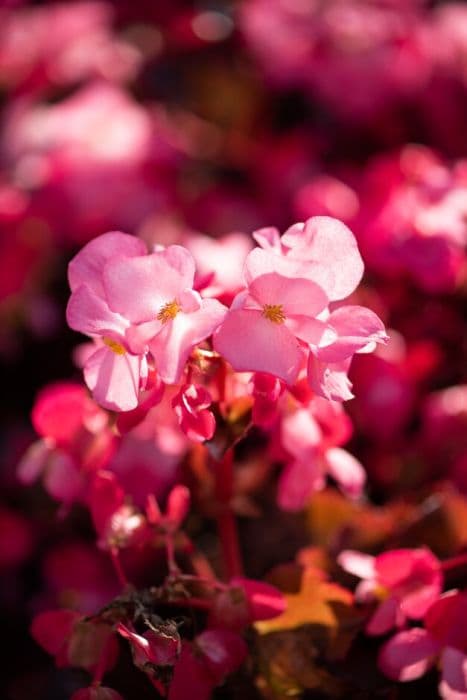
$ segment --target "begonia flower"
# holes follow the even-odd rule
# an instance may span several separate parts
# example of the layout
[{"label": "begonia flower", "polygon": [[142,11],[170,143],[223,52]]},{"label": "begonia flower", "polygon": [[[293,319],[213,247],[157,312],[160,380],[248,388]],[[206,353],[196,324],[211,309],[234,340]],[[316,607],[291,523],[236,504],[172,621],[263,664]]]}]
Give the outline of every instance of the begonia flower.
[{"label": "begonia flower", "polygon": [[32,483],[42,474],[45,488],[52,497],[68,505],[83,498],[87,476],[108,463],[116,448],[116,439],[109,425],[108,414],[90,398],[85,388],[72,382],[59,382],[45,387],[38,395],[34,404],[31,417],[33,425],[41,439],[31,445],[22,458],[18,466],[18,476],[23,483]]},{"label": "begonia flower", "polygon": [[365,602],[380,602],[366,626],[366,632],[371,635],[383,635],[394,627],[402,627],[407,620],[419,620],[423,618],[432,604],[436,601],[442,590],[443,576],[439,560],[426,548],[390,550],[375,557],[350,550],[342,551],[338,558],[339,564],[347,571],[363,579],[356,589],[356,599]]},{"label": "begonia flower", "polygon": [[197,442],[203,442],[212,438],[214,434],[216,426],[215,418],[212,412],[208,410],[212,400],[210,393],[204,387],[193,384],[189,384],[184,386],[172,401],[172,405],[179,421],[180,427],[190,440]]},{"label": "begonia flower", "polygon": [[419,678],[438,662],[442,672],[439,688],[440,697],[444,700],[463,700],[467,695],[467,637],[465,627],[465,622],[467,611],[467,593],[453,590],[446,593],[435,601],[427,611],[424,621],[425,628],[414,628],[397,633],[384,644],[379,653],[378,663],[383,673],[393,680],[410,681]]},{"label": "begonia flower", "polygon": [[371,310],[357,306],[341,306],[329,313],[328,302],[341,299],[353,292],[363,273],[363,265],[353,234],[344,224],[329,217],[315,217],[302,224],[295,224],[280,238],[277,230],[272,228],[259,230],[253,235],[262,247],[252,251],[246,259],[244,273],[247,290],[237,295],[224,322],[214,336],[214,347],[239,371],[267,372],[290,384],[295,382],[304,360],[308,357],[310,385],[318,394],[329,399],[346,400],[352,397],[347,372],[353,353],[373,351],[376,342],[384,342],[387,338],[382,322]]},{"label": "begonia flower", "polygon": [[[282,446],[293,459],[288,461],[279,478],[278,491],[278,503],[284,510],[297,510],[304,507],[312,494],[324,487],[327,475],[333,477],[342,490],[351,497],[359,496],[363,489],[366,478],[365,470],[359,461],[339,445],[348,438],[347,434],[336,433],[334,438],[326,434],[318,419],[319,403],[322,399],[317,399],[310,406],[300,408],[282,418],[280,440]],[[334,421],[340,424],[339,404],[333,404]]]}]

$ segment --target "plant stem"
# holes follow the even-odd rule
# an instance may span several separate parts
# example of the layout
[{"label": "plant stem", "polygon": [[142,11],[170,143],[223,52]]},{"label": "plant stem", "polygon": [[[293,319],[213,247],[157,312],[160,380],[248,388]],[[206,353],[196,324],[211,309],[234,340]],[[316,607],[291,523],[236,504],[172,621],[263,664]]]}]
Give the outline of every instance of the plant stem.
[{"label": "plant stem", "polygon": [[129,582],[124,572],[121,562],[118,549],[115,547],[111,547],[110,554],[113,566],[117,576],[120,583],[123,588],[127,588],[129,586]]},{"label": "plant stem", "polygon": [[442,568],[443,572],[451,574],[453,570],[463,568],[464,566],[467,570],[467,552],[459,555],[448,559],[442,562]]},{"label": "plant stem", "polygon": [[242,575],[243,569],[239,543],[236,519],[231,509],[230,503],[232,495],[233,483],[233,449],[227,450],[222,459],[215,464],[215,490],[219,508],[217,518],[218,530],[222,549],[224,564],[224,574],[227,579]]}]

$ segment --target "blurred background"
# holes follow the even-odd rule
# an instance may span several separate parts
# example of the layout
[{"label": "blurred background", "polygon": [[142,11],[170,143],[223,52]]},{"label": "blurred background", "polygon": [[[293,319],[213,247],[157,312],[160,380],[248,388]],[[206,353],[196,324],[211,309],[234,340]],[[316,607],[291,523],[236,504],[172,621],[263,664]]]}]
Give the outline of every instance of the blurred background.
[{"label": "blurred background", "polygon": [[[81,340],[65,326],[66,264],[83,244],[107,230],[123,230],[151,243],[186,242],[202,264],[211,240],[231,233],[229,255],[242,258],[250,246],[249,235],[257,228],[273,225],[281,229],[319,213],[342,219],[356,235],[367,271],[357,299],[374,309],[390,329],[391,344],[352,366],[356,398],[345,406],[355,427],[350,447],[369,473],[369,506],[391,520],[390,504],[410,500],[419,508],[411,524],[411,544],[429,543],[440,556],[448,556],[467,543],[466,254],[467,232],[467,4],[429,0],[248,0],[205,2],[174,0],[27,2],[2,0],[0,6],[0,358],[2,370],[0,504],[0,604],[4,612],[3,698],[37,700],[66,698],[81,682],[70,672],[58,672],[28,637],[29,618],[38,608],[104,597],[112,590],[107,563],[93,547],[91,526],[73,513],[57,527],[56,506],[39,484],[26,488],[19,484],[15,466],[35,437],[29,417],[38,390],[49,382],[81,377],[73,362],[73,348]],[[260,575],[277,560],[292,556],[291,545],[275,541],[271,530],[263,561],[257,552],[245,552],[252,575]],[[320,520],[324,502],[317,501],[308,514],[316,541],[327,545],[337,533]],[[342,516],[341,528],[357,517],[354,512]],[[295,520],[285,531],[291,538],[298,526]]]}]

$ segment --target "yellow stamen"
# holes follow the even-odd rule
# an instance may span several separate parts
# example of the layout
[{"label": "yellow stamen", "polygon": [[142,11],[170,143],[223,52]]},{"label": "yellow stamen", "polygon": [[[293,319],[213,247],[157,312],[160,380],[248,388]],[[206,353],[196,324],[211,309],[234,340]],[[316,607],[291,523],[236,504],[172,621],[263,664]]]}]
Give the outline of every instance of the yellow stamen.
[{"label": "yellow stamen", "polygon": [[283,310],[283,306],[279,304],[265,304],[263,307],[262,314],[263,316],[274,323],[281,324],[285,321],[285,315]]},{"label": "yellow stamen", "polygon": [[178,314],[181,308],[176,298],[162,306],[157,316],[157,320],[161,320],[163,324],[172,319]]},{"label": "yellow stamen", "polygon": [[108,346],[115,354],[120,355],[124,355],[126,352],[125,348],[119,343],[111,338],[105,337],[103,340],[104,344]]}]

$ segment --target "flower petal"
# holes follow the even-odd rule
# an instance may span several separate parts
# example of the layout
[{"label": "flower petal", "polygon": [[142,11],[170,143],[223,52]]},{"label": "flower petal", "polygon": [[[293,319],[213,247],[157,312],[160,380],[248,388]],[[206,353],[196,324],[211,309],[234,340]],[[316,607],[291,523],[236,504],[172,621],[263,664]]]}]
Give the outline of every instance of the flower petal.
[{"label": "flower petal", "polygon": [[320,360],[326,362],[338,362],[349,358],[356,352],[364,352],[367,346],[372,350],[375,342],[384,342],[388,339],[383,323],[375,313],[365,307],[348,305],[340,307],[331,313],[327,323],[336,331],[337,337],[334,342],[318,349],[317,355]]},{"label": "flower petal", "polygon": [[128,411],[134,409],[138,404],[138,396],[141,361],[141,357],[127,353],[121,355],[114,352],[109,348],[101,346],[88,360],[84,368],[84,377],[87,385],[92,392],[95,400],[102,406],[108,409],[118,411]]},{"label": "flower petal", "polygon": [[338,555],[337,560],[338,564],[346,571],[362,579],[370,579],[374,578],[375,572],[374,565],[375,557],[352,550],[344,550]]},{"label": "flower petal", "polygon": [[211,335],[223,320],[227,312],[227,308],[215,299],[203,299],[199,310],[189,313],[179,312],[173,320],[166,323],[159,334],[149,343],[150,350],[154,357],[158,373],[164,382],[171,384],[176,383],[179,379],[190,353],[195,345]]},{"label": "flower petal", "polygon": [[353,497],[361,495],[366,479],[366,473],[361,463],[347,451],[341,448],[335,447],[327,450],[325,454],[325,460],[327,464],[328,473],[333,477],[343,491],[348,495]]},{"label": "flower petal", "polygon": [[104,297],[104,290],[102,284],[102,271],[104,266],[110,259],[119,257],[126,258],[143,255],[147,252],[145,243],[140,239],[131,235],[115,231],[106,233],[89,242],[71,261],[68,268],[68,277],[71,290],[73,291],[83,284],[87,285],[91,289],[99,296]]},{"label": "flower petal", "polygon": [[352,385],[347,375],[350,364],[350,360],[346,360],[342,362],[327,364],[319,361],[310,351],[308,362],[308,382],[315,393],[329,400],[342,401],[350,400],[354,396],[351,391]]},{"label": "flower petal", "polygon": [[440,694],[443,700],[465,700],[467,697],[467,655],[457,649],[448,646],[443,652],[442,657],[442,679],[439,688]]},{"label": "flower petal", "polygon": [[440,650],[440,646],[424,629],[414,628],[399,633],[387,641],[380,650],[378,664],[385,675],[394,680],[401,681],[410,681],[420,677],[434,664],[434,658]]},{"label": "flower petal", "polygon": [[130,259],[119,259],[108,263],[105,267],[103,273],[104,286],[109,306],[112,310],[121,313],[133,323],[139,323],[154,320],[165,304],[178,299],[185,289],[192,287],[195,269],[194,261],[190,253],[184,247],[175,245],[152,254]]},{"label": "flower petal", "polygon": [[282,306],[286,317],[293,315],[299,315],[313,318],[327,306],[328,300],[322,289],[312,281],[306,279],[286,277],[275,272],[270,272],[254,278],[249,286],[249,293],[262,305],[269,304]]},{"label": "flower petal", "polygon": [[325,292],[330,300],[338,300],[346,297],[353,292],[360,281],[363,274],[364,266],[360,255],[355,237],[348,227],[340,221],[331,217],[323,216],[317,216],[306,221],[303,228],[292,227],[283,234],[281,241],[283,245],[292,249],[287,257],[293,257],[307,262],[308,277],[316,282]]},{"label": "flower petal", "polygon": [[128,323],[120,314],[112,312],[104,300],[100,297],[89,287],[85,285],[80,285],[72,294],[68,303],[66,314],[68,324],[72,329],[91,336],[124,335]]},{"label": "flower petal", "polygon": [[289,384],[293,384],[297,377],[301,365],[302,355],[298,342],[284,324],[277,324],[265,319],[259,311],[242,309],[230,312],[214,336],[213,341],[214,347],[232,366],[236,371],[256,371],[269,373],[283,380]]},{"label": "flower petal", "polygon": [[311,495],[315,492],[322,489],[324,485],[323,468],[317,455],[316,460],[300,461],[295,461],[286,465],[279,477],[277,498],[278,504],[283,510],[290,511],[296,511],[305,507]]}]

